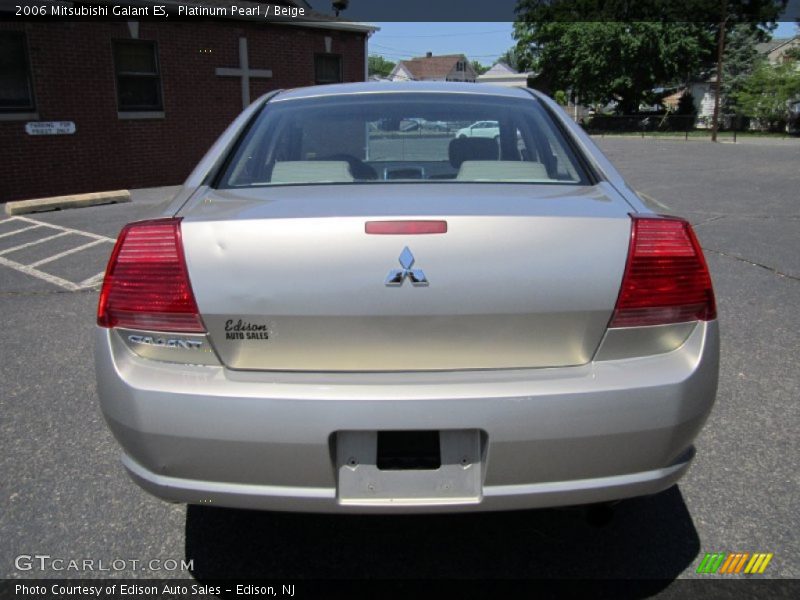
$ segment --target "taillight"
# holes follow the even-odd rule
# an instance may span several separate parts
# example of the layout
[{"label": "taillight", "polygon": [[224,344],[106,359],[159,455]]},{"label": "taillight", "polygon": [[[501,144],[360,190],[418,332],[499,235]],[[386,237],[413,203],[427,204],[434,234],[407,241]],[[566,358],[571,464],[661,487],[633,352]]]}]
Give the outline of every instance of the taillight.
[{"label": "taillight", "polygon": [[125,226],[121,232],[110,258],[99,300],[97,323],[103,327],[114,327],[173,332],[205,332],[190,284],[182,246],[180,218],[136,222]]},{"label": "taillight", "polygon": [[625,327],[657,325],[699,320],[708,321],[716,318],[715,300],[708,268],[699,244],[690,224],[682,219],[662,216],[650,217],[632,215],[632,228],[628,258],[620,292],[610,327]]}]

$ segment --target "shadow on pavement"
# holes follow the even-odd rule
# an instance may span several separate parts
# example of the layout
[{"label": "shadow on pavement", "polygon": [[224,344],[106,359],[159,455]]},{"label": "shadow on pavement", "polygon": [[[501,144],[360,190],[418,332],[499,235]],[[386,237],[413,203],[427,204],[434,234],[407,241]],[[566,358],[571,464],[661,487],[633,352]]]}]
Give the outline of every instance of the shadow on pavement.
[{"label": "shadow on pavement", "polygon": [[188,507],[186,527],[186,558],[193,560],[193,575],[201,581],[230,578],[245,579],[432,579],[629,578],[659,580],[641,587],[641,596],[658,592],[692,563],[699,552],[699,538],[677,485],[662,493],[619,503],[611,524],[598,528],[587,523],[581,510],[542,510],[442,516],[347,516],[262,512],[193,506]]}]

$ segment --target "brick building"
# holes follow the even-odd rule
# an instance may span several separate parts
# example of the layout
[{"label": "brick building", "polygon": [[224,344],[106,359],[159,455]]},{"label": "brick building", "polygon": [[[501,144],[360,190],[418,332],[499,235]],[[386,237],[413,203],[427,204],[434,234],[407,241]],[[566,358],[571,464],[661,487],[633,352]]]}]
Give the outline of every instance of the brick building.
[{"label": "brick building", "polygon": [[[366,25],[333,20],[310,23],[271,23],[263,19],[226,18],[206,19],[154,19],[107,21],[56,20],[0,21],[0,202],[55,195],[176,184],[183,180],[221,132],[248,103],[267,91],[322,83],[364,81],[366,77],[367,40],[373,28]],[[309,6],[296,0],[271,3]],[[209,5],[201,0],[191,4]]]}]

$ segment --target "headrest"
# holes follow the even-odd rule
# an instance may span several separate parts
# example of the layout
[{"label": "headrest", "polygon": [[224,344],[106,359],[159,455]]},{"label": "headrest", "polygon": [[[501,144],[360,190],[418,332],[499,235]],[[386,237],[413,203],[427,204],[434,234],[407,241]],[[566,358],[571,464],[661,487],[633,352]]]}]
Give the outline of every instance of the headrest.
[{"label": "headrest", "polygon": [[303,183],[353,182],[353,177],[350,172],[348,163],[344,161],[286,161],[284,162],[276,162],[273,168],[271,182],[275,184]]},{"label": "headrest", "polygon": [[516,181],[529,182],[550,181],[545,166],[540,163],[519,161],[464,161],[461,166],[456,179],[461,180],[484,181]]},{"label": "headrest", "polygon": [[450,142],[448,151],[450,164],[457,170],[465,160],[497,160],[499,156],[499,150],[498,143],[494,139],[488,138],[473,137],[471,138],[455,138]]}]

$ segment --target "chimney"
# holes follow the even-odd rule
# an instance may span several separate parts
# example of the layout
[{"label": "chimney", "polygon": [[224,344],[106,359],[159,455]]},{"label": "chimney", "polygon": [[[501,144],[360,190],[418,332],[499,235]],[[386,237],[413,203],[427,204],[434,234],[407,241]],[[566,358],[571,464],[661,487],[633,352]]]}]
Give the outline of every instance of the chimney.
[{"label": "chimney", "polygon": [[427,58],[431,58],[433,55],[431,51],[428,51],[426,54],[426,56]]}]

